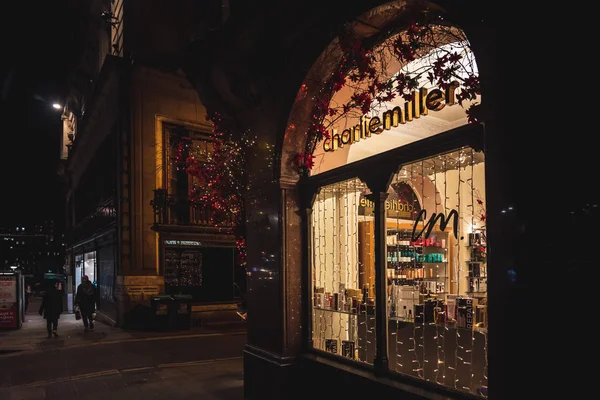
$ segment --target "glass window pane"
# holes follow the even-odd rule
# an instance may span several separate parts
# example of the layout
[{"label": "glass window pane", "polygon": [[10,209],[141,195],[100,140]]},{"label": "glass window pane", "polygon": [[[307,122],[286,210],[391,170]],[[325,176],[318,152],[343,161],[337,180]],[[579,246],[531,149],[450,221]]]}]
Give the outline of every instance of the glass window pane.
[{"label": "glass window pane", "polygon": [[88,276],[89,280],[96,286],[96,251],[84,254],[84,269],[83,274]]},{"label": "glass window pane", "polygon": [[487,385],[487,286],[484,180],[484,156],[469,148],[463,148],[453,152],[439,155],[402,166],[390,185],[386,202],[387,254],[388,309],[390,369],[398,372],[457,389],[475,393]]},{"label": "glass window pane", "polygon": [[320,189],[312,208],[311,231],[311,248],[313,292],[312,327],[312,336],[314,348],[366,363],[372,364],[375,356],[375,281],[374,258],[374,221],[372,209],[364,207],[367,188],[360,180],[354,179],[326,186]]}]

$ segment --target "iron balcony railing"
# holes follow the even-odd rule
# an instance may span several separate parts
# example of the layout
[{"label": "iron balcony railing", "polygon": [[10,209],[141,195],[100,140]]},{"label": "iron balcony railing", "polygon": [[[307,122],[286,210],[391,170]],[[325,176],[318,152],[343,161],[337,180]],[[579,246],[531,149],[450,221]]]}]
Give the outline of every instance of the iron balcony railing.
[{"label": "iron balcony railing", "polygon": [[230,214],[218,217],[215,222],[214,210],[209,208],[204,208],[186,198],[179,198],[172,194],[168,194],[166,189],[156,189],[154,192],[154,198],[151,202],[154,212],[154,225],[186,225],[210,227],[229,227],[233,225],[233,220]]},{"label": "iron balcony railing", "polygon": [[110,225],[116,223],[116,215],[115,202],[114,198],[110,198],[110,199],[97,206],[92,213],[89,214],[74,226],[71,231],[69,237],[71,243],[73,243],[87,238]]}]

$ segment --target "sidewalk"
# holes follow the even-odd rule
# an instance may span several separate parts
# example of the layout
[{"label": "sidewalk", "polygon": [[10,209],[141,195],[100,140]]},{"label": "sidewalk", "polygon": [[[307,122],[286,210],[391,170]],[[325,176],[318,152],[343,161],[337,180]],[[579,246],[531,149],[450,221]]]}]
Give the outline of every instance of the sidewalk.
[{"label": "sidewalk", "polygon": [[37,313],[42,299],[34,298],[30,301],[29,310],[21,329],[15,330],[0,330],[0,356],[16,352],[44,350],[104,343],[141,340],[163,339],[167,337],[196,336],[245,331],[237,325],[214,328],[200,327],[192,327],[188,330],[155,332],[149,331],[133,331],[125,330],[96,321],[94,332],[84,332],[82,320],[76,320],[73,313],[62,313],[58,325],[59,338],[47,338],[46,321]]}]

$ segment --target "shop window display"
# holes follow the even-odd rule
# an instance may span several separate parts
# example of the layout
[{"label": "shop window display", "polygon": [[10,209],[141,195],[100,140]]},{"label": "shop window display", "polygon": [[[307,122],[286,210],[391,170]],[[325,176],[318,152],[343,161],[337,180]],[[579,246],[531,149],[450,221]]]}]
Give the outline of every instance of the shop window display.
[{"label": "shop window display", "polygon": [[313,203],[311,225],[311,250],[313,286],[312,323],[312,348],[373,365],[376,345],[375,312],[387,312],[389,369],[394,372],[477,394],[487,387],[487,284],[484,181],[484,154],[465,146],[457,150],[402,165],[392,178],[385,204],[385,265],[387,281],[387,310],[375,310],[375,226],[374,207],[368,187],[359,178],[321,187]]},{"label": "shop window display", "polygon": [[458,150],[402,166],[390,185],[386,207],[386,265],[388,289],[388,342],[390,370],[410,375],[457,389],[477,393],[487,386],[487,307],[486,299],[487,278],[485,258],[485,200],[481,197],[484,192],[484,168],[483,155],[468,148]]},{"label": "shop window display", "polygon": [[314,200],[311,227],[313,282],[312,339],[314,348],[362,362],[372,364],[375,356],[375,282],[374,259],[374,222],[373,213],[361,211],[361,201],[368,192],[367,188],[358,178],[322,187]]},{"label": "shop window display", "polygon": [[88,276],[91,282],[95,285],[97,284],[96,269],[96,253],[94,250],[93,252],[85,253],[84,256],[84,261],[83,274]]},{"label": "shop window display", "polygon": [[[393,38],[380,44],[366,64],[352,64],[359,71],[376,70],[377,74],[352,74],[332,89],[333,96],[317,104],[314,114],[322,120],[308,150],[310,158],[297,157],[309,171],[312,189],[320,187],[312,207],[310,247],[313,277],[312,344],[314,348],[374,365],[375,370],[388,372],[401,380],[420,380],[468,393],[487,397],[487,264],[484,163],[480,128],[473,113],[480,101],[477,66],[465,35],[459,30],[439,26],[424,30],[414,25],[400,41]],[[409,58],[395,59],[407,43],[418,44]],[[333,176],[359,176],[363,179],[330,184]],[[375,364],[375,345],[381,353]],[[375,309],[375,287],[380,297]],[[371,197],[369,189],[388,193],[377,193]],[[375,283],[375,271],[382,280]],[[372,284],[365,291],[365,280]],[[375,211],[377,200],[382,208]],[[352,344],[355,352],[346,351]]]}]

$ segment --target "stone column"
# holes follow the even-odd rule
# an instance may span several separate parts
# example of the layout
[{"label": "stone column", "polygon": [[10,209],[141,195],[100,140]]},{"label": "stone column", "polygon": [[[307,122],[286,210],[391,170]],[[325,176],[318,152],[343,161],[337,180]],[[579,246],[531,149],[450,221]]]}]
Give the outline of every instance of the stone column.
[{"label": "stone column", "polygon": [[302,269],[304,246],[302,239],[302,216],[299,194],[295,181],[282,179],[275,181],[269,178],[269,171],[264,161],[268,154],[255,154],[249,162],[249,171],[256,177],[246,198],[247,220],[247,250],[248,262],[247,301],[248,321],[247,342],[244,352],[244,379],[245,397],[249,399],[285,399],[291,388],[292,369],[296,356],[303,345],[302,332],[303,309],[302,300],[303,282]]}]

